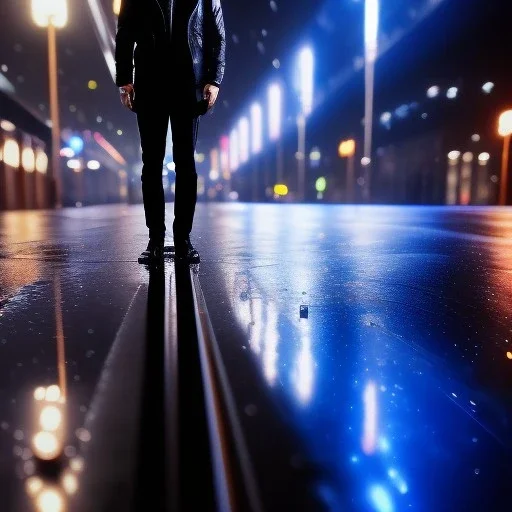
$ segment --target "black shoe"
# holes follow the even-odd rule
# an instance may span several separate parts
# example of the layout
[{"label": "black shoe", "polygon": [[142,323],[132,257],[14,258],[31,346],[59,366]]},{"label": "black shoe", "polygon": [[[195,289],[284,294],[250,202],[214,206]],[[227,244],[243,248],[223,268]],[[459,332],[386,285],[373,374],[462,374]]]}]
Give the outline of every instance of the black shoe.
[{"label": "black shoe", "polygon": [[198,252],[193,246],[188,237],[184,240],[175,240],[175,253],[177,260],[189,262],[187,263],[191,264],[196,264],[200,263],[200,257]]},{"label": "black shoe", "polygon": [[150,239],[146,250],[142,252],[139,258],[139,263],[158,263],[164,260],[164,240],[155,241]]}]

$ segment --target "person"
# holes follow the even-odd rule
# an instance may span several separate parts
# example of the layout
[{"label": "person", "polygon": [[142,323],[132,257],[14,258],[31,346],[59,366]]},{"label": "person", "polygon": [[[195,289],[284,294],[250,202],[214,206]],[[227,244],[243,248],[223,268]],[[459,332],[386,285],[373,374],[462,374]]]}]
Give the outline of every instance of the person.
[{"label": "person", "polygon": [[197,199],[197,176],[194,156],[200,116],[213,107],[217,99],[225,68],[225,33],[223,15],[220,0],[123,0],[118,19],[115,54],[116,68],[116,84],[119,88],[122,105],[136,113],[142,149],[142,191],[146,222],[149,232],[149,243],[142,256],[155,261],[163,258],[165,233],[165,204],[162,174],[169,120],[171,125],[176,179],[173,232],[176,257],[196,264],[200,259],[190,240]]}]

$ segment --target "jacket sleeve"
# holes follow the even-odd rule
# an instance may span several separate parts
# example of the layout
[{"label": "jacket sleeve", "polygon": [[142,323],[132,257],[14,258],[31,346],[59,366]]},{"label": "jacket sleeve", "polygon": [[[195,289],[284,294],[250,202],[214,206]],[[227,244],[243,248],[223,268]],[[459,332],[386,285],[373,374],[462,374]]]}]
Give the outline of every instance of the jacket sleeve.
[{"label": "jacket sleeve", "polygon": [[211,49],[211,59],[208,65],[208,74],[206,78],[207,83],[213,84],[219,86],[222,82],[225,70],[226,52],[226,44],[224,20],[221,4],[221,0],[212,0],[212,14],[209,33],[210,38],[207,43]]},{"label": "jacket sleeve", "polygon": [[135,13],[134,0],[122,0],[118,21],[116,37],[115,57],[116,67],[116,78],[115,82],[117,86],[122,86],[133,83],[133,55],[136,37],[136,17]]}]

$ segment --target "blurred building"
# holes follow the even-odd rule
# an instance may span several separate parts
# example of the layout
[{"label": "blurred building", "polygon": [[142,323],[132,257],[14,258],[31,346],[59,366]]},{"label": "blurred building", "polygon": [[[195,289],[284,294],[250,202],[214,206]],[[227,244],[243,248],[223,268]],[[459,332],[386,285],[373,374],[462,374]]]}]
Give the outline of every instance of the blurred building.
[{"label": "blurred building", "polygon": [[48,175],[49,149],[51,145],[51,131],[44,121],[8,93],[12,90],[9,83],[0,73],[0,210],[13,209],[26,209],[49,208],[53,203],[53,191],[52,180]]}]

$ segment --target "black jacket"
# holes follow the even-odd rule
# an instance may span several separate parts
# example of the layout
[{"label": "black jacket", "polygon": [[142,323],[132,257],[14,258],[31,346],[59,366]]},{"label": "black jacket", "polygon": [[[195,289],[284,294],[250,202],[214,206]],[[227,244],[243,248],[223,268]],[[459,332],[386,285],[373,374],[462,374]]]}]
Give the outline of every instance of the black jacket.
[{"label": "black jacket", "polygon": [[[158,56],[164,53],[164,48],[170,37],[165,15],[158,0],[123,0],[118,22],[115,57],[116,63],[116,85],[121,86],[134,83],[134,60],[135,62],[135,81],[139,75],[159,71],[155,67],[163,65]],[[197,3],[188,25],[188,37],[196,83],[198,87],[210,84],[220,85],[224,75],[226,42],[223,15],[220,0],[195,0]]]}]

